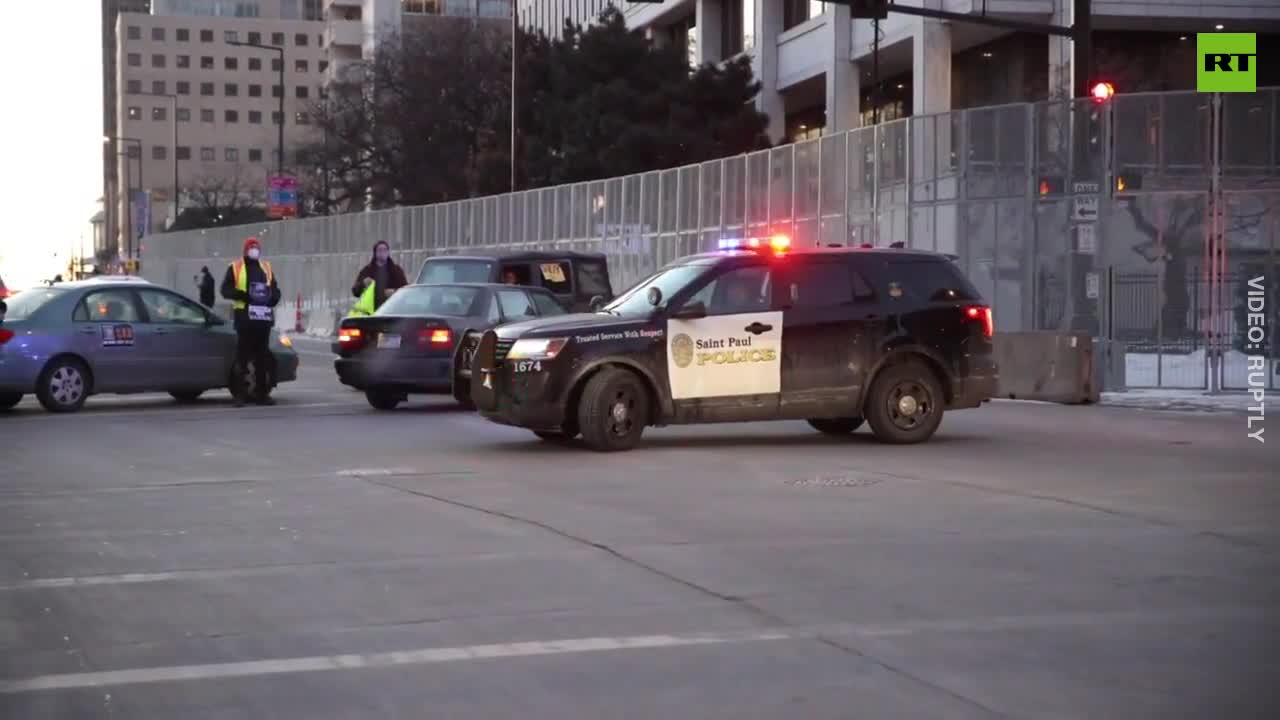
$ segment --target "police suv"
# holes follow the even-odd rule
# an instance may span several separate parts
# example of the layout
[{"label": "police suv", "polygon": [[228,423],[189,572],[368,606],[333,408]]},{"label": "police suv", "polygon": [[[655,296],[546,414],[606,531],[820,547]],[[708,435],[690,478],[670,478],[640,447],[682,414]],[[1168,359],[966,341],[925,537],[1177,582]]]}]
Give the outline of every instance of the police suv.
[{"label": "police suv", "polygon": [[853,432],[866,420],[877,439],[892,443],[918,443],[933,436],[945,411],[978,407],[995,394],[997,374],[992,351],[993,321],[991,309],[948,256],[911,250],[826,248],[791,251],[787,237],[743,241],[715,252],[686,257],[668,265],[595,312],[518,322],[484,332],[475,350],[470,381],[472,399],[483,416],[497,423],[527,428],[546,441],[568,440],[581,434],[586,446],[599,451],[627,450],[636,446],[645,427],[681,424],[803,419],[820,432],[841,435]]}]

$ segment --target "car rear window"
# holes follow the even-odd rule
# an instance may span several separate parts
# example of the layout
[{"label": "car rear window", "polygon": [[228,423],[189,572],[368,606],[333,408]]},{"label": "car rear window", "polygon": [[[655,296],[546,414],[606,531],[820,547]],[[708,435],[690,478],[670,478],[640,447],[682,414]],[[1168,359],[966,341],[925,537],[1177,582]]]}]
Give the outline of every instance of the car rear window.
[{"label": "car rear window", "polygon": [[972,301],[981,301],[980,294],[955,263],[945,259],[929,258],[892,259],[885,269],[884,281],[892,298],[895,285],[919,302]]},{"label": "car rear window", "polygon": [[421,316],[438,315],[460,317],[473,315],[480,292],[479,288],[451,286],[411,286],[397,291],[374,313],[379,316],[394,315]]},{"label": "car rear window", "polygon": [[27,319],[51,301],[65,293],[66,289],[32,289],[24,291],[5,299],[5,303],[7,307],[4,317],[4,321],[18,321]]},{"label": "car rear window", "polygon": [[452,283],[486,283],[490,281],[490,273],[494,261],[482,260],[467,260],[431,259],[425,263],[417,279],[415,284]]},{"label": "car rear window", "polygon": [[530,295],[538,311],[539,315],[544,316],[560,315],[565,313],[564,308],[551,296],[538,292],[531,292]]},{"label": "car rear window", "polygon": [[612,294],[608,275],[607,266],[604,262],[596,261],[577,261],[576,265],[579,293],[585,297],[592,297],[598,295],[607,297]]}]

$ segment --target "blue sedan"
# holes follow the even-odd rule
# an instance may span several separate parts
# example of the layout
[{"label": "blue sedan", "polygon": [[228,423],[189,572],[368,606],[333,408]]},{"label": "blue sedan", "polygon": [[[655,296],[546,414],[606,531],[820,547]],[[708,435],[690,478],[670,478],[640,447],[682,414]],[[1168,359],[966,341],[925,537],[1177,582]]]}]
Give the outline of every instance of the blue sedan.
[{"label": "blue sedan", "polygon": [[[54,412],[79,411],[90,394],[167,392],[180,402],[191,402],[207,391],[231,386],[237,337],[230,323],[187,297],[140,279],[114,276],[33,288],[9,297],[0,317],[0,411],[15,407],[26,394],[34,393],[45,409]],[[272,386],[297,379],[298,357],[289,339],[273,333],[270,347],[275,361],[270,380]],[[251,392],[254,376],[250,367],[246,380]]]}]

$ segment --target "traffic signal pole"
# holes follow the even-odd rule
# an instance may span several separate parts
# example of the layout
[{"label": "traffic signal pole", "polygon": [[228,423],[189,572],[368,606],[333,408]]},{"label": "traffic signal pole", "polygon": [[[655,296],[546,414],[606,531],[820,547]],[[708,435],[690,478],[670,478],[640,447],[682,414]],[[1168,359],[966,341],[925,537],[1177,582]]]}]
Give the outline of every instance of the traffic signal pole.
[{"label": "traffic signal pole", "polygon": [[889,12],[920,17],[989,26],[1018,31],[1072,38],[1073,42],[1073,64],[1074,70],[1073,95],[1078,98],[1089,97],[1092,85],[1091,0],[1072,0],[1073,22],[1071,26],[1027,22],[927,8],[901,5],[885,0],[828,0],[835,4],[848,5],[851,9],[851,17],[858,19],[883,19]]}]

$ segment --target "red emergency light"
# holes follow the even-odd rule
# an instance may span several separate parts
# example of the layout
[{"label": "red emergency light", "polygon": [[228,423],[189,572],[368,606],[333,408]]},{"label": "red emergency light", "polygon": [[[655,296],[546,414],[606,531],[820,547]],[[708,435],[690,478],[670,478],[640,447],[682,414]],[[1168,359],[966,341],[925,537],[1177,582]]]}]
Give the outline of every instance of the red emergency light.
[{"label": "red emergency light", "polygon": [[1110,100],[1115,95],[1115,90],[1112,84],[1105,82],[1099,82],[1094,84],[1091,90],[1091,95],[1094,101],[1100,103]]}]

